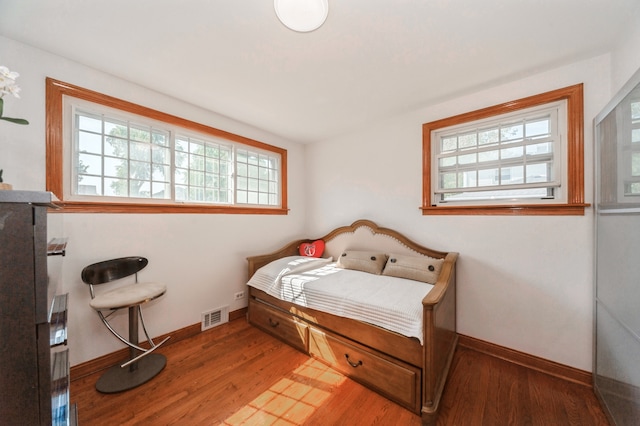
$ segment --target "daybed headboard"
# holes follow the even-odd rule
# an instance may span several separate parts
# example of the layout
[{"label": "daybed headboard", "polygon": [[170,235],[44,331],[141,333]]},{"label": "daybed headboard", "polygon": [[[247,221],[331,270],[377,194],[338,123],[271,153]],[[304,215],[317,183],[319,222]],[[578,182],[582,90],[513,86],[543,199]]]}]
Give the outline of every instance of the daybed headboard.
[{"label": "daybed headboard", "polygon": [[374,222],[367,220],[359,220],[348,226],[338,228],[322,238],[325,242],[325,253],[323,257],[333,256],[334,259],[338,259],[345,250],[364,250],[369,251],[374,250],[386,253],[424,255],[436,258],[444,258],[448,253],[431,250],[412,241],[403,235],[393,230],[379,227]]},{"label": "daybed headboard", "polygon": [[322,237],[313,239],[303,239],[294,241],[279,250],[265,255],[249,257],[249,278],[259,268],[276,259],[287,256],[297,255],[299,246],[303,243],[310,243],[317,240],[323,240],[325,244],[324,258],[331,256],[337,260],[344,250],[379,250],[385,253],[425,255],[436,258],[445,258],[449,253],[433,250],[418,244],[394,230],[378,227],[373,221],[361,219],[348,226],[340,227]]}]

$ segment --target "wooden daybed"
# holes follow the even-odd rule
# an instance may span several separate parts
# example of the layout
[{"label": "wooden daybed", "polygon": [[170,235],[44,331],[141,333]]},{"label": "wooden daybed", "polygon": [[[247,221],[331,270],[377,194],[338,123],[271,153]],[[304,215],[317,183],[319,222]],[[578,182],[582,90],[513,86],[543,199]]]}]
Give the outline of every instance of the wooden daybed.
[{"label": "wooden daybed", "polygon": [[272,253],[248,258],[249,278],[260,268],[275,260],[298,255],[300,244],[323,240],[326,246],[323,256],[337,259],[346,250],[376,250],[388,253],[400,253],[444,259],[435,285],[422,300],[422,341],[364,322],[331,314],[282,300],[249,285],[248,319],[251,324],[277,337],[297,349],[328,364],[346,375],[421,416],[424,425],[435,425],[439,403],[457,343],[456,324],[456,283],[455,272],[457,253],[449,253],[433,250],[420,245],[395,231],[383,228],[368,220],[358,220],[351,225],[335,229],[319,239],[302,239],[294,241]]}]

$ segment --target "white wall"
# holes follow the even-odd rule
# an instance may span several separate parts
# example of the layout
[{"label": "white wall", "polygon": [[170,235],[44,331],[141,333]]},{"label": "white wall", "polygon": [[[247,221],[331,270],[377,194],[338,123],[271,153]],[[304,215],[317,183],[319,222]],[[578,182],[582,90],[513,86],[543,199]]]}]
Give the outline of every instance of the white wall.
[{"label": "white wall", "polygon": [[313,195],[308,201],[309,227],[316,236],[336,226],[350,223],[359,218],[372,219],[380,225],[396,229],[420,243],[438,249],[459,252],[458,277],[458,329],[460,333],[584,370],[592,371],[592,303],[593,215],[590,207],[584,216],[423,216],[420,210],[422,187],[421,177],[422,123],[583,82],[585,97],[585,195],[587,202],[592,203],[593,118],[610,97],[610,56],[604,55],[414,111],[375,125],[361,131],[311,146],[307,150],[308,193]]},{"label": "white wall", "polygon": [[619,91],[630,78],[640,67],[640,23],[640,5],[633,11],[629,11],[634,15],[630,18],[630,22],[635,22],[635,25],[630,25],[626,33],[621,39],[621,43],[612,51],[612,95]]},{"label": "white wall", "polygon": [[[55,214],[49,215],[52,235],[69,237],[67,255],[63,260],[62,272],[64,291],[70,293],[69,338],[71,365],[77,364],[120,349],[124,346],[108,333],[88,305],[89,293],[79,276],[83,267],[94,262],[120,256],[141,255],[149,258],[150,264],[140,275],[140,279],[165,281],[168,287],[166,295],[150,304],[144,313],[152,335],[158,335],[200,322],[200,312],[226,305],[233,310],[246,306],[246,301],[233,301],[233,294],[245,288],[246,278],[246,257],[275,249],[302,233],[305,215],[304,170],[304,146],[281,139],[262,131],[64,59],[0,36],[0,64],[20,73],[18,84],[22,88],[21,99],[5,98],[5,115],[29,119],[30,125],[22,126],[0,121],[0,168],[4,169],[4,180],[20,190],[45,190],[45,80],[47,76],[244,136],[282,147],[288,150],[290,181],[288,191],[291,211],[287,216],[182,214]],[[126,326],[126,314],[117,320]]]}]

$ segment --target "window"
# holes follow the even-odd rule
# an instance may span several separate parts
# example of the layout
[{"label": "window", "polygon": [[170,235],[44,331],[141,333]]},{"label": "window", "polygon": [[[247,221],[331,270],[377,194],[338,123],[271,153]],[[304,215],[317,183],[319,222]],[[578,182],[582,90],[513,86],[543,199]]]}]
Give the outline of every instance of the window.
[{"label": "window", "polygon": [[583,137],[582,84],[429,123],[423,124],[423,214],[584,214]]},{"label": "window", "polygon": [[287,214],[286,184],[286,150],[73,86],[47,78],[47,186],[61,201],[65,212],[179,212]]},{"label": "window", "polygon": [[640,99],[633,99],[628,104],[628,108],[623,109],[625,116],[623,119],[622,127],[626,128],[622,136],[620,143],[621,149],[619,162],[624,166],[621,168],[623,175],[621,178],[623,193],[618,195],[620,200],[626,199],[630,202],[636,203],[640,202]]},{"label": "window", "polygon": [[640,206],[640,89],[634,88],[629,94],[622,99],[612,108],[607,110],[596,117],[596,142],[598,161],[597,179],[600,211],[608,213],[628,213],[637,210]]}]

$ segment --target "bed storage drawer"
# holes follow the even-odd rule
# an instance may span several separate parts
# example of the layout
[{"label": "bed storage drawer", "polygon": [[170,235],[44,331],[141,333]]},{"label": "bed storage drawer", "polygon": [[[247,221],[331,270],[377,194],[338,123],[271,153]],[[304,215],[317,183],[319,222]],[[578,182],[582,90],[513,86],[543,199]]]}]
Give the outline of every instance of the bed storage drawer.
[{"label": "bed storage drawer", "polygon": [[308,331],[308,325],[295,317],[276,310],[268,305],[253,300],[249,303],[253,304],[249,310],[249,322],[254,325],[279,338],[294,347],[306,353],[307,353]]},{"label": "bed storage drawer", "polygon": [[421,370],[415,367],[397,360],[388,360],[368,349],[349,343],[338,337],[335,337],[313,327],[309,329],[309,354],[326,362],[333,368],[361,383],[376,389],[390,399],[415,412],[419,409],[420,396]]}]

